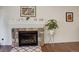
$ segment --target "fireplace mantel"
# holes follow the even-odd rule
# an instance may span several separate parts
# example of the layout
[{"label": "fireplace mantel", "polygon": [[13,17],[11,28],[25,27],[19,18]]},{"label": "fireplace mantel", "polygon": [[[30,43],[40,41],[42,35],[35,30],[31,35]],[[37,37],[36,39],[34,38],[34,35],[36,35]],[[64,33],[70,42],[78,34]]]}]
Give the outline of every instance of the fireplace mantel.
[{"label": "fireplace mantel", "polygon": [[18,32],[21,31],[38,31],[38,45],[43,46],[44,44],[44,29],[42,28],[12,28],[12,31],[13,43],[12,45],[14,46],[18,46]]},{"label": "fireplace mantel", "polygon": [[19,24],[14,23],[16,24],[10,24],[10,28],[12,29],[13,28],[43,28],[45,24],[40,23],[42,24],[37,23],[39,24],[33,23],[35,24],[27,24],[29,23],[25,24],[17,23]]}]

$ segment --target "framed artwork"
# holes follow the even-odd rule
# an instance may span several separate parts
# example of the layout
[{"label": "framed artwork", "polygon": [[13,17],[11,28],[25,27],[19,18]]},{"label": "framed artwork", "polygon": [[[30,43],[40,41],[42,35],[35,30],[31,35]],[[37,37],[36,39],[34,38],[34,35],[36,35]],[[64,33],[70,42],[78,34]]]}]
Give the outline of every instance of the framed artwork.
[{"label": "framed artwork", "polygon": [[36,15],[36,7],[34,6],[21,6],[20,9],[20,16],[23,17],[35,17]]},{"label": "framed artwork", "polygon": [[66,12],[66,22],[73,22],[73,12]]}]

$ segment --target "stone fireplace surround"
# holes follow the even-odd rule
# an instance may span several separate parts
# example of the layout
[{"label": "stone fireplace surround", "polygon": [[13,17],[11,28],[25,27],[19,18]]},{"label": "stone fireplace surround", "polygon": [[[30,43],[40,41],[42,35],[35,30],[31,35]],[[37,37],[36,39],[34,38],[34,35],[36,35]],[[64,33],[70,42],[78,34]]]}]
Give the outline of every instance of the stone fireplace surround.
[{"label": "stone fireplace surround", "polygon": [[37,31],[38,33],[38,44],[39,46],[43,46],[44,44],[44,29],[42,28],[12,28],[12,38],[13,38],[12,42],[12,46],[15,47],[19,46],[19,43],[18,39],[19,41],[18,36],[18,32],[21,31]]}]

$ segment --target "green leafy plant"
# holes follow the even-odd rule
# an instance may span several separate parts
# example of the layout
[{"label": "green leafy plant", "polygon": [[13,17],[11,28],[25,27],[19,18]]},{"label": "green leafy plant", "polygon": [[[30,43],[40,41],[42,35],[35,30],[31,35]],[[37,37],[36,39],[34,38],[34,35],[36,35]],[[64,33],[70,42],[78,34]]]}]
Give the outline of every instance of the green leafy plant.
[{"label": "green leafy plant", "polygon": [[52,19],[48,20],[48,22],[45,26],[49,27],[48,28],[48,30],[52,30],[58,28],[58,25],[56,20],[55,19]]}]

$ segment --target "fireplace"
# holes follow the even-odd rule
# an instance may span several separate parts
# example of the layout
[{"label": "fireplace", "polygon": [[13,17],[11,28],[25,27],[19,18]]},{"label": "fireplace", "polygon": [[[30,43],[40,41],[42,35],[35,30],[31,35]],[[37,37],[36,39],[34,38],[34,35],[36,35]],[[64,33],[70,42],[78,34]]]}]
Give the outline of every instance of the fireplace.
[{"label": "fireplace", "polygon": [[37,45],[38,45],[38,32],[36,31],[19,31],[18,35],[19,41],[18,39],[19,43],[19,46],[33,46],[34,44],[34,46]]},{"label": "fireplace", "polygon": [[[43,28],[14,28],[12,29],[12,45],[13,47],[18,47],[18,46],[30,46],[31,45],[33,46],[33,45],[43,46],[44,45],[44,29]],[[27,36],[29,36],[28,38]],[[33,41],[31,41],[33,39]],[[28,43],[28,41],[30,42]],[[28,34],[28,35],[25,35]],[[31,35],[32,34],[32,35]],[[31,36],[31,37],[30,37]],[[26,39],[27,39],[27,40]],[[29,40],[28,40],[29,39]]]}]

